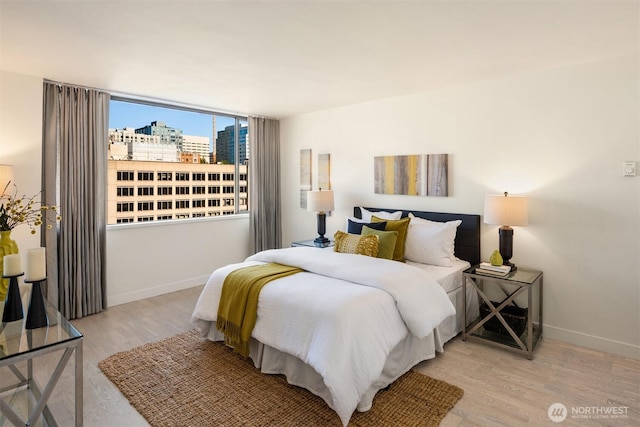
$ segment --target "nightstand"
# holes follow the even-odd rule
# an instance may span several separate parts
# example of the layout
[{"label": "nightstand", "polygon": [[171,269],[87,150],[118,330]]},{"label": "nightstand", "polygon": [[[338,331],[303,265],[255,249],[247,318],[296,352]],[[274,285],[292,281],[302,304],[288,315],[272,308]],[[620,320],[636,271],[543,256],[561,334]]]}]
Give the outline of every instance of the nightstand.
[{"label": "nightstand", "polygon": [[[543,327],[543,312],[542,308],[543,294],[543,275],[541,271],[519,267],[504,277],[490,276],[476,272],[476,265],[462,272],[464,276],[463,287],[463,298],[465,309],[463,328],[463,341],[470,337],[480,339],[497,346],[513,350],[526,355],[530,361],[533,357],[533,352],[542,335]],[[467,303],[466,292],[467,286],[473,286],[480,297],[480,318],[467,327],[466,311]],[[527,307],[521,307],[516,301],[516,297],[523,293],[527,293]],[[492,295],[500,295],[500,298],[489,299],[488,292]],[[538,287],[537,298],[534,298],[534,287]]]},{"label": "nightstand", "polygon": [[335,242],[334,240],[330,240],[328,244],[322,245],[315,243],[313,239],[312,239],[310,240],[309,240],[293,242],[291,244],[292,247],[303,247],[301,246],[310,247],[325,248],[334,246]]}]

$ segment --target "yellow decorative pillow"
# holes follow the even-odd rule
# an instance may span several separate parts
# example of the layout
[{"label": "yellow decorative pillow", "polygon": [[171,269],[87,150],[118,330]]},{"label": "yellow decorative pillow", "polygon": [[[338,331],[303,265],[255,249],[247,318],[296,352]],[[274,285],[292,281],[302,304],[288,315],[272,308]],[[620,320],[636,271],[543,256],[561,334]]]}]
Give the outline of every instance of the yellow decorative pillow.
[{"label": "yellow decorative pillow", "polygon": [[383,219],[372,215],[372,222],[387,222],[385,229],[385,231],[397,231],[398,233],[393,255],[393,260],[404,262],[405,260],[405,245],[410,218],[409,217],[398,220]]},{"label": "yellow decorative pillow", "polygon": [[342,253],[359,254],[373,257],[377,257],[379,246],[379,238],[375,235],[365,235],[367,236],[349,234],[338,230],[334,235],[335,242],[334,247],[334,251]]}]

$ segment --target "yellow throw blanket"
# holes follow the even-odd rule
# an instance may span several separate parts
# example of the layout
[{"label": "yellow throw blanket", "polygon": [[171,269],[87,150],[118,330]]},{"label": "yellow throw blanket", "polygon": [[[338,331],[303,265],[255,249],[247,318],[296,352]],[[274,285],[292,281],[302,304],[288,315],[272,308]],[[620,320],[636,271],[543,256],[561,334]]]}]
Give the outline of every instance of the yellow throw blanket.
[{"label": "yellow throw blanket", "polygon": [[228,274],[223,283],[217,316],[216,328],[225,335],[225,344],[234,348],[236,352],[246,357],[249,353],[249,340],[257,319],[258,296],[262,288],[271,281],[303,271],[302,269],[275,263],[270,263],[263,265],[251,266],[235,270]]}]

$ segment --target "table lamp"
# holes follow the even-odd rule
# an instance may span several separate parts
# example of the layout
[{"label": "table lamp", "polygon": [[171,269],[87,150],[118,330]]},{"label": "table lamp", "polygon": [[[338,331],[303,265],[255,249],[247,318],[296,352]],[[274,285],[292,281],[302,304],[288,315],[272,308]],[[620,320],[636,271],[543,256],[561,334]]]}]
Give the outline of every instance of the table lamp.
[{"label": "table lamp", "polygon": [[509,196],[507,192],[502,195],[489,195],[485,196],[484,207],[484,223],[488,224],[501,225],[499,229],[499,251],[503,259],[503,265],[510,266],[512,271],[517,269],[516,265],[510,262],[513,250],[513,230],[510,226],[526,226],[528,223],[528,198],[524,196]]},{"label": "table lamp", "polygon": [[326,233],[326,212],[332,211],[334,208],[334,195],[332,190],[324,190],[320,189],[317,191],[309,191],[307,194],[307,210],[310,211],[317,212],[317,231],[319,236],[313,242],[318,246],[325,246],[331,241],[323,235]]}]

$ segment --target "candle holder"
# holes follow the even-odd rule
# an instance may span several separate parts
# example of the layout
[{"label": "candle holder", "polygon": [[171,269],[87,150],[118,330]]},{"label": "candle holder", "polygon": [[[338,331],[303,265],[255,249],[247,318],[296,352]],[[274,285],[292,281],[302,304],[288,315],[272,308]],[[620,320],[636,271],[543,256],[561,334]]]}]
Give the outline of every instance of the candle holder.
[{"label": "candle holder", "polygon": [[18,282],[18,277],[22,276],[25,273],[19,273],[21,274],[10,276],[3,276],[4,278],[8,278],[10,282],[9,285],[2,318],[2,323],[15,321],[23,319],[24,316],[23,309]]},{"label": "candle holder", "polygon": [[30,301],[25,328],[29,329],[35,329],[47,326],[48,324],[48,320],[41,284],[42,282],[46,281],[46,278],[39,280],[25,280],[25,283],[32,283],[32,288]]}]

